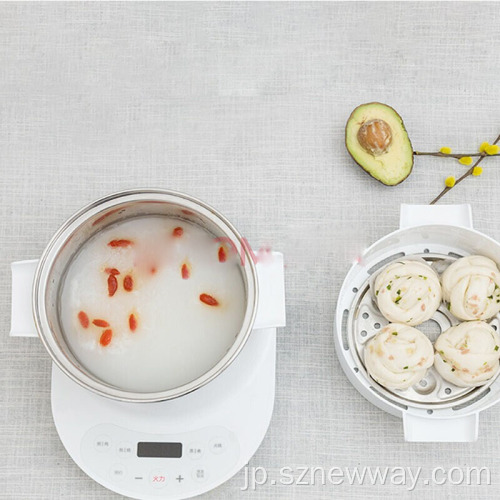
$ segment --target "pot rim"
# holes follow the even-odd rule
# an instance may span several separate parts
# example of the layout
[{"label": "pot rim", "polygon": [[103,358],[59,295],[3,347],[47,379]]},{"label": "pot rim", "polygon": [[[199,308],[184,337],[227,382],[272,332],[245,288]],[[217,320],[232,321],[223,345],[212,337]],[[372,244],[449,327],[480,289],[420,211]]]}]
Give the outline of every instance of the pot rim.
[{"label": "pot rim", "polygon": [[[259,295],[257,274],[254,262],[247,247],[238,231],[226,218],[211,206],[192,196],[177,191],[155,188],[137,188],[117,192],[107,195],[88,204],[76,212],[64,222],[52,237],[43,252],[35,273],[33,288],[32,307],[35,325],[41,340],[53,361],[64,373],[81,386],[99,395],[124,402],[157,402],[177,398],[190,393],[206,385],[218,376],[234,361],[245,345],[251,333],[256,315]],[[199,207],[213,217],[211,220],[225,232],[229,231],[245,253],[245,264],[242,268],[242,272],[246,277],[246,309],[242,324],[230,348],[212,368],[199,377],[178,387],[166,390],[150,392],[135,392],[110,385],[94,376],[83,367],[79,367],[67,356],[52,332],[48,319],[45,304],[48,275],[57,257],[57,253],[69,238],[84,223],[102,211],[132,201],[144,201],[148,199],[154,201],[184,201],[190,204],[189,209]]]}]

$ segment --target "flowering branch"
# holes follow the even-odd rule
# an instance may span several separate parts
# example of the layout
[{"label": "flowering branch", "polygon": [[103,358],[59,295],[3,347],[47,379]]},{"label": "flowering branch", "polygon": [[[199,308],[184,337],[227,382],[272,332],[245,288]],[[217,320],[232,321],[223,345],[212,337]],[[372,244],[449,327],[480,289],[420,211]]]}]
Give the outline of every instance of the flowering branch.
[{"label": "flowering branch", "polygon": [[423,152],[413,151],[414,156],[427,156],[446,157],[458,159],[465,157],[469,157],[492,156],[500,156],[500,154],[493,154],[489,155],[483,152],[481,153],[458,154],[451,153],[433,152]]},{"label": "flowering branch", "polygon": [[[471,175],[480,175],[482,169],[478,166],[486,156],[498,156],[498,148],[497,143],[500,142],[500,134],[493,143],[494,144],[486,146],[481,144],[480,154],[468,155],[469,159],[472,156],[479,156],[475,163],[460,177],[456,180],[452,177],[446,178],[446,186],[437,197],[433,199],[430,203],[432,205],[438,201],[455,186]],[[466,158],[462,156],[459,161]],[[449,154],[443,153],[444,157]],[[468,164],[467,163],[460,161],[464,164]]]}]

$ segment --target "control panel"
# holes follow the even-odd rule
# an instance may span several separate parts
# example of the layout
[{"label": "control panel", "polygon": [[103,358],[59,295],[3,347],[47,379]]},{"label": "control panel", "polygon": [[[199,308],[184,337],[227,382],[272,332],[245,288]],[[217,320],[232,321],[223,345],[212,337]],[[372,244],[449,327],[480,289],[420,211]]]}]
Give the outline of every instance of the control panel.
[{"label": "control panel", "polygon": [[221,478],[232,472],[239,457],[239,444],[235,435],[223,427],[207,427],[186,433],[176,434],[150,434],[131,430],[112,424],[100,424],[88,430],[81,443],[81,456],[86,470],[93,475],[100,477],[103,483],[110,483],[117,487],[121,487],[131,492],[146,493],[150,496],[166,497],[181,495],[188,495],[190,491],[196,491],[212,482],[219,483]]}]

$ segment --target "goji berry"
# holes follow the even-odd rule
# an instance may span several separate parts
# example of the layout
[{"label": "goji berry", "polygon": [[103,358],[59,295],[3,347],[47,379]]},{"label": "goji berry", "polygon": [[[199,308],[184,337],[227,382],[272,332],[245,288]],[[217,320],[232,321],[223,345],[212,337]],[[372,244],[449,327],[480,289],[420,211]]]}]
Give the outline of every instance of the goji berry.
[{"label": "goji berry", "polygon": [[84,311],[80,311],[78,314],[78,318],[82,327],[84,328],[88,328],[89,324],[89,319],[87,315]]},{"label": "goji berry", "polygon": [[111,298],[116,292],[118,287],[118,283],[116,278],[114,274],[110,274],[107,281],[108,287],[108,294]]},{"label": "goji berry", "polygon": [[96,326],[101,327],[106,327],[110,326],[108,322],[104,320],[100,319],[95,319],[91,322]]},{"label": "goji berry", "polygon": [[181,269],[181,273],[182,279],[184,279],[185,280],[190,278],[190,270],[187,264],[185,263],[183,263]]},{"label": "goji berry", "polygon": [[215,306],[219,305],[219,302],[212,296],[204,293],[199,296],[200,301],[210,306]]},{"label": "goji berry", "polygon": [[137,326],[137,319],[135,315],[134,314],[130,314],[129,319],[129,327],[132,332],[136,330]]},{"label": "goji berry", "polygon": [[112,337],[112,330],[110,329],[106,329],[102,334],[99,341],[102,346],[106,346],[110,344]]},{"label": "goji berry", "polygon": [[218,259],[221,263],[226,261],[227,259],[227,254],[226,249],[222,246],[221,245],[218,251]]},{"label": "goji berry", "polygon": [[123,282],[123,286],[125,290],[129,292],[133,290],[133,280],[132,276],[128,275],[127,274],[124,278]]},{"label": "goji berry", "polygon": [[115,239],[117,240],[113,240],[108,243],[108,246],[115,248],[118,247],[127,247],[133,245],[133,243],[131,240],[123,239]]}]

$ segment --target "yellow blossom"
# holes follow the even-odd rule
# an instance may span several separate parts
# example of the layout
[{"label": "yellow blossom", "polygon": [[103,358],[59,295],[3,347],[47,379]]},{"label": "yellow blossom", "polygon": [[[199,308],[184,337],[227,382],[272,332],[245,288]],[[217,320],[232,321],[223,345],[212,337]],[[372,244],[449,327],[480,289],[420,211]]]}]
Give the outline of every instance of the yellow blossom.
[{"label": "yellow blossom", "polygon": [[441,153],[446,154],[451,154],[452,150],[451,148],[447,147],[442,147],[440,150]]},{"label": "yellow blossom", "polygon": [[464,156],[459,159],[459,163],[464,164],[462,165],[467,165],[467,166],[472,164],[473,160],[472,161],[472,157],[468,156]]},{"label": "yellow blossom", "polygon": [[455,185],[456,179],[455,181],[455,177],[451,176],[450,176],[445,179],[445,183],[446,187],[451,188]]},{"label": "yellow blossom", "polygon": [[474,176],[480,176],[483,172],[483,171],[482,167],[478,166],[475,166],[472,172],[473,177]]},{"label": "yellow blossom", "polygon": [[479,150],[479,152],[483,153],[486,152],[486,148],[490,146],[491,145],[487,142],[482,142],[484,143],[481,143]]},{"label": "yellow blossom", "polygon": [[500,149],[498,145],[488,145],[485,149],[486,154],[489,155],[494,155],[498,154]]}]

